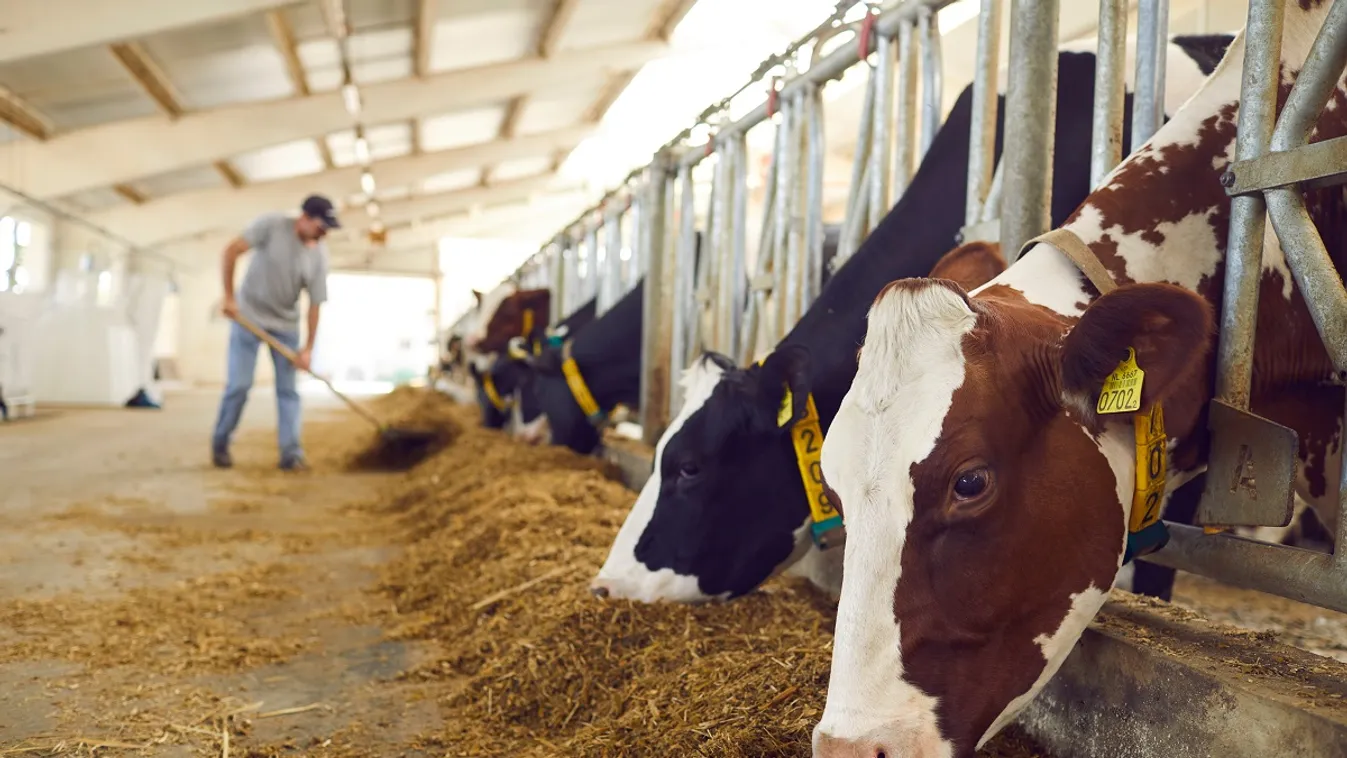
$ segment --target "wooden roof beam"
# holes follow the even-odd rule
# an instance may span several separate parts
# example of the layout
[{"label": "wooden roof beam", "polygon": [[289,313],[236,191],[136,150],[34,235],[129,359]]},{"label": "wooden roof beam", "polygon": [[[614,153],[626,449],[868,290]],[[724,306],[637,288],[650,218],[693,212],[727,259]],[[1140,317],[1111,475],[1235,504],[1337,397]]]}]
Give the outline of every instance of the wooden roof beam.
[{"label": "wooden roof beam", "polygon": [[183,115],[186,111],[174,86],[160,65],[156,62],[139,42],[127,42],[110,45],[109,49],[131,77],[159,107],[168,116],[175,119]]},{"label": "wooden roof beam", "polygon": [[7,124],[17,131],[35,140],[45,141],[54,133],[55,129],[53,122],[25,100],[7,88],[0,86],[0,122]]}]

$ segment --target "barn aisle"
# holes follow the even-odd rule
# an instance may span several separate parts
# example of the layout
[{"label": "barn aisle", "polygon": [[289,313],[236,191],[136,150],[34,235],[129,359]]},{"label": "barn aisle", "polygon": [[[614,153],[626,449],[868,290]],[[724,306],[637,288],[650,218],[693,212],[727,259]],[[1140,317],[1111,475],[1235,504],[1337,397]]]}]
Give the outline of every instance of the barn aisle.
[{"label": "barn aisle", "polygon": [[[144,755],[221,754],[227,720],[234,755],[247,754],[247,745],[288,747],[307,754],[387,753],[381,745],[404,744],[438,718],[434,698],[417,697],[415,684],[377,683],[419,663],[425,644],[387,640],[372,619],[388,602],[369,592],[377,566],[391,554],[366,515],[346,507],[369,497],[389,475],[343,473],[316,460],[314,471],[288,476],[275,470],[274,397],[260,390],[250,402],[230,472],[209,467],[206,442],[217,399],[214,393],[174,394],[163,411],[61,410],[0,428],[0,467],[5,473],[7,494],[0,508],[0,755],[21,748],[55,748],[58,754],[85,754],[92,747],[141,747]],[[320,458],[324,417],[348,429],[348,412],[321,398],[306,398],[307,441]]]}]

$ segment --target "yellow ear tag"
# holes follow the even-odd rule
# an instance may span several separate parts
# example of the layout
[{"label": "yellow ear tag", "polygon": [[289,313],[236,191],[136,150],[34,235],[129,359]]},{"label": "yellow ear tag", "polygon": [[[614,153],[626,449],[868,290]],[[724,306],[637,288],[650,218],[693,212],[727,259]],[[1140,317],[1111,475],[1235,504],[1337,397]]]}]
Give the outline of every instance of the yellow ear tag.
[{"label": "yellow ear tag", "polygon": [[784,427],[790,422],[793,415],[793,397],[790,389],[786,386],[784,397],[778,413],[778,427]]},{"label": "yellow ear tag", "polygon": [[1096,411],[1101,414],[1109,414],[1135,412],[1140,409],[1144,372],[1136,363],[1134,349],[1128,346],[1128,355],[1105,380],[1097,404]]}]

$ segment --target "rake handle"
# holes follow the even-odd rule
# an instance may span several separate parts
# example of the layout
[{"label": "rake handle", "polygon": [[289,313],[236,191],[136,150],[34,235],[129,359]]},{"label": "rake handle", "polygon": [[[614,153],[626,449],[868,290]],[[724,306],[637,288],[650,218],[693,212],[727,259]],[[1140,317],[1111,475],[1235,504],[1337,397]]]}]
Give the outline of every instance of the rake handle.
[{"label": "rake handle", "polygon": [[[298,357],[295,352],[255,325],[239,313],[232,317],[234,321],[242,326],[288,360],[299,369]],[[338,397],[342,400],[354,411],[375,425],[378,429],[383,430],[383,424],[375,417],[344,394],[335,388],[329,380],[317,374],[310,369],[303,369],[307,373],[322,382]]]}]

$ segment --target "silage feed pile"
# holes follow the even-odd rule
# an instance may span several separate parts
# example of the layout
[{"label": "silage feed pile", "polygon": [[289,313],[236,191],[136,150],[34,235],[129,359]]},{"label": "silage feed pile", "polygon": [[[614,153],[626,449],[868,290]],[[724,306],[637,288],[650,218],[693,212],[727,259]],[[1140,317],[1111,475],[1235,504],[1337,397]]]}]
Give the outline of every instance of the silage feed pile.
[{"label": "silage feed pile", "polygon": [[[796,582],[773,582],[760,593],[728,603],[694,607],[670,604],[652,605],[597,599],[587,589],[635,497],[608,463],[558,448],[527,447],[479,425],[475,411],[430,392],[416,402],[405,392],[382,403],[426,410],[457,427],[451,444],[413,469],[371,507],[394,521],[406,549],[385,569],[380,588],[398,607],[388,635],[399,639],[433,639],[444,652],[437,661],[405,675],[412,680],[444,682],[444,730],[431,740],[451,756],[809,756],[811,731],[820,716],[826,693],[834,610],[825,597]],[[1042,754],[1016,734],[998,740],[983,756],[1030,758]]]},{"label": "silage feed pile", "polygon": [[401,386],[390,393],[365,406],[385,426],[400,431],[426,435],[427,441],[417,444],[406,444],[387,439],[367,420],[355,418],[355,412],[343,407],[340,411],[353,417],[352,422],[336,425],[340,431],[321,432],[316,440],[309,434],[310,452],[318,462],[348,471],[406,471],[439,452],[454,441],[465,419],[442,394]]}]

